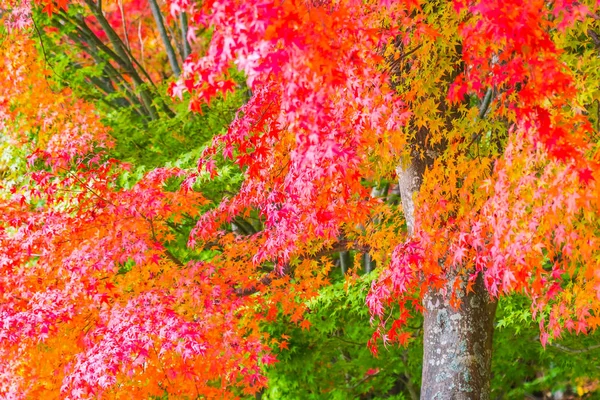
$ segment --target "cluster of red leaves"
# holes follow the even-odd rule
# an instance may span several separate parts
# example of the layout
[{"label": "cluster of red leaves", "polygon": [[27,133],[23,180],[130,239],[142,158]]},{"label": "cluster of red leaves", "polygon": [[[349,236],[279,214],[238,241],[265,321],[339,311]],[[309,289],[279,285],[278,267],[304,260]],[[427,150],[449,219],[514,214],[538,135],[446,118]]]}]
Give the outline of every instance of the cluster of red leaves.
[{"label": "cluster of red leaves", "polygon": [[[590,10],[576,2],[456,2],[453,21],[460,20],[453,38],[461,42],[461,63],[466,66],[449,89],[448,104],[460,103],[467,94],[483,96],[488,87],[498,93],[493,118],[505,118],[514,123],[504,153],[484,160],[464,157],[465,147],[457,141],[429,171],[419,199],[414,243],[400,245],[392,255],[390,269],[383,272],[369,297],[373,313],[383,322],[383,304],[400,301],[420,289],[441,286],[447,273],[458,269],[472,280],[481,271],[491,295],[523,291],[533,299],[537,311],[552,301],[563,317],[553,317],[549,327],[558,336],[561,325],[572,329],[575,317],[578,332],[597,325],[598,302],[597,289],[597,249],[598,162],[589,157],[591,124],[577,106],[574,80],[549,32],[562,32],[589,15]],[[187,90],[203,102],[232,88],[227,73],[232,61],[246,74],[253,95],[225,136],[218,137],[200,161],[199,168],[214,169],[210,156],[218,151],[245,167],[247,178],[240,193],[213,212],[202,217],[190,241],[211,239],[223,222],[251,208],[258,209],[266,221],[265,240],[253,260],[258,263],[268,259],[286,262],[301,244],[316,239],[336,240],[341,226],[365,222],[373,205],[360,183],[376,168],[370,156],[384,140],[389,153],[399,155],[398,140],[391,139],[411,114],[420,116],[423,96],[434,98],[441,93],[426,92],[427,82],[395,97],[382,70],[372,67],[383,62],[379,51],[396,34],[406,46],[424,50],[444,34],[428,21],[430,10],[419,2],[381,4],[282,2],[266,2],[254,5],[232,1],[206,2],[195,20],[216,28],[207,55],[187,63],[185,76],[171,88],[174,94]],[[457,140],[443,131],[430,141]],[[403,21],[401,28],[392,24],[383,30],[380,21]],[[422,249],[419,257],[406,255],[412,246]],[[175,2],[174,10],[185,9],[185,4]],[[554,264],[551,271],[544,269],[550,259]],[[571,271],[568,281],[559,271]],[[437,120],[425,120],[422,125],[435,124]]]},{"label": "cluster of red leaves", "polygon": [[[3,298],[0,314],[5,324],[0,332],[4,357],[19,362],[3,373],[6,379],[2,385],[19,383],[14,377],[24,377],[27,386],[15,387],[12,393],[46,398],[59,392],[75,399],[105,393],[133,393],[160,395],[164,389],[173,395],[198,391],[225,397],[229,385],[253,386],[260,371],[258,357],[268,349],[261,342],[257,327],[247,326],[240,330],[239,308],[249,305],[247,301],[237,299],[232,289],[224,283],[222,293],[208,266],[202,263],[178,265],[160,243],[169,241],[167,222],[182,215],[194,215],[194,207],[203,201],[193,193],[172,193],[161,190],[165,180],[175,175],[177,171],[155,170],[130,190],[111,191],[113,165],[95,165],[92,171],[71,172],[65,176],[52,172],[34,174],[35,188],[28,190],[21,188],[2,204],[4,222],[0,239],[3,250],[2,277],[1,283]],[[67,190],[80,192],[67,195],[56,194]],[[36,203],[41,200],[47,202],[41,207]]]},{"label": "cluster of red leaves", "polygon": [[[383,322],[383,304],[400,301],[420,288],[441,287],[447,272],[458,269],[473,278],[481,271],[491,295],[521,291],[530,295],[539,311],[552,301],[563,317],[553,317],[549,327],[558,336],[561,325],[571,329],[574,315],[578,332],[597,325],[598,302],[597,289],[597,241],[598,162],[589,157],[591,125],[578,106],[573,75],[565,65],[550,32],[564,32],[573,24],[589,16],[591,10],[577,2],[454,2],[454,23],[453,40],[461,42],[461,64],[466,66],[451,85],[447,98],[450,105],[462,102],[466,94],[484,96],[488,87],[497,92],[493,117],[514,122],[504,154],[477,160],[464,156],[465,146],[448,132],[432,133],[431,142],[453,143],[426,176],[416,216],[419,228],[411,245],[402,244],[392,253],[390,270],[384,270],[369,297],[372,312]],[[241,192],[213,213],[203,216],[195,231],[206,241],[224,221],[248,208],[258,208],[266,220],[265,247],[258,250],[255,261],[276,257],[286,261],[300,243],[316,238],[335,239],[341,226],[365,221],[368,215],[360,212],[373,206],[359,182],[377,168],[369,157],[378,148],[373,139],[387,143],[386,151],[398,160],[400,139],[392,139],[409,114],[419,117],[425,105],[435,112],[436,108],[421,99],[443,95],[428,91],[426,80],[395,97],[382,71],[372,67],[383,62],[377,50],[393,36],[420,52],[424,64],[434,41],[449,35],[429,22],[431,10],[419,1],[387,4],[268,2],[250,6],[231,1],[206,2],[197,20],[216,29],[207,55],[186,64],[186,76],[171,89],[175,94],[187,89],[204,102],[231,87],[226,74],[232,60],[246,75],[253,95],[225,136],[219,137],[200,161],[200,168],[213,169],[209,158],[216,150],[246,167],[247,179]],[[417,126],[439,126],[438,119],[421,120]],[[422,248],[420,257],[407,257],[407,248]],[[402,21],[401,27],[392,24],[381,30],[381,21]],[[543,268],[550,260],[555,260],[551,272]],[[174,10],[185,9],[185,4],[175,2]],[[567,281],[559,271],[571,271]],[[458,64],[438,67],[459,69]]]},{"label": "cluster of red leaves", "polygon": [[[299,245],[315,239],[334,240],[340,235],[340,225],[366,220],[373,203],[360,181],[367,174],[368,158],[373,148],[387,132],[398,128],[409,115],[387,83],[378,49],[392,32],[392,28],[383,32],[379,29],[382,19],[394,20],[394,7],[386,9],[377,4],[365,5],[353,2],[315,4],[303,1],[268,1],[251,3],[240,1],[208,1],[193,19],[214,28],[212,40],[205,56],[187,61],[185,74],[171,89],[175,95],[188,90],[193,96],[192,107],[230,89],[233,84],[227,73],[232,63],[244,72],[253,96],[241,110],[226,135],[218,137],[200,160],[199,169],[213,170],[212,156],[218,151],[244,168],[246,177],[240,193],[201,219],[192,235],[191,245],[198,237],[207,241],[222,223],[249,209],[257,209],[265,220],[264,243],[257,251],[254,261],[275,260],[285,264]],[[177,10],[185,5],[175,2]]]},{"label": "cluster of red leaves", "polygon": [[[533,301],[534,316],[539,316],[542,344],[551,336],[558,337],[563,329],[585,332],[598,326],[600,313],[599,236],[598,216],[600,189],[597,183],[600,178],[599,154],[591,139],[593,128],[578,103],[574,72],[568,69],[561,57],[563,52],[554,42],[551,33],[564,32],[574,23],[589,16],[590,10],[577,2],[467,2],[456,1],[454,6],[461,23],[457,32],[461,45],[461,62],[465,67],[450,87],[447,100],[451,104],[460,103],[465,96],[477,93],[482,98],[489,87],[497,93],[490,119],[508,120],[511,125],[502,154],[466,156],[473,142],[452,131],[441,133],[450,144],[443,157],[438,158],[427,173],[419,195],[416,216],[418,228],[411,242],[397,246],[388,271],[383,271],[368,298],[370,309],[381,325],[379,335],[386,339],[384,323],[384,305],[411,299],[415,289],[443,288],[445,276],[460,274],[469,280],[466,290],[470,289],[478,273],[483,274],[486,287],[492,296],[519,292],[527,294]],[[425,47],[432,39],[445,36],[443,32],[434,30],[430,35],[420,36],[407,29],[406,37],[414,48]],[[423,104],[413,99],[407,101],[408,108],[419,107]],[[467,112],[463,118],[476,124],[474,115]],[[485,129],[499,129],[489,124]],[[393,335],[394,327],[387,333]]]},{"label": "cluster of red leaves", "polygon": [[579,22],[589,14],[590,10],[578,2],[560,0],[547,4],[542,1],[531,1],[524,4],[518,1],[496,1],[476,2],[467,8],[472,17],[463,26],[460,33],[463,38],[463,59],[466,65],[476,65],[478,68],[470,68],[458,79],[451,95],[457,99],[468,91],[484,92],[490,86],[502,92],[499,102],[514,113],[514,118],[526,129],[532,124],[537,124],[539,129],[528,130],[536,135],[536,139],[545,145],[551,156],[559,160],[583,160],[582,155],[587,146],[586,134],[591,128],[586,118],[581,115],[563,115],[560,108],[571,105],[576,94],[572,76],[560,58],[560,51],[552,39],[550,32],[564,31],[574,23]]},{"label": "cluster of red leaves", "polygon": [[[264,384],[260,366],[274,362],[253,313],[241,310],[262,305],[249,297],[236,296],[231,270],[222,274],[215,266],[200,262],[182,263],[163,245],[175,239],[170,225],[180,223],[183,218],[197,218],[199,207],[206,202],[198,193],[188,190],[166,191],[165,182],[184,177],[184,171],[173,169],[157,169],[148,173],[130,189],[119,188],[118,176],[127,166],[106,157],[107,132],[90,106],[71,97],[68,91],[57,93],[51,88],[33,43],[23,34],[15,33],[3,42],[4,62],[0,68],[3,84],[2,127],[14,146],[21,146],[30,161],[22,176],[0,189],[0,299],[0,358],[0,393],[9,398],[86,398],[99,395],[136,396],[201,393],[210,397],[225,398],[232,395],[232,386],[253,393]],[[229,263],[232,269],[244,263],[243,255],[231,255],[237,261]]]},{"label": "cluster of red leaves", "polygon": [[16,0],[8,0],[2,4],[6,14],[3,18],[4,25],[10,30],[19,30],[24,28],[30,26],[31,22],[30,16],[31,12],[31,5],[30,1]]}]

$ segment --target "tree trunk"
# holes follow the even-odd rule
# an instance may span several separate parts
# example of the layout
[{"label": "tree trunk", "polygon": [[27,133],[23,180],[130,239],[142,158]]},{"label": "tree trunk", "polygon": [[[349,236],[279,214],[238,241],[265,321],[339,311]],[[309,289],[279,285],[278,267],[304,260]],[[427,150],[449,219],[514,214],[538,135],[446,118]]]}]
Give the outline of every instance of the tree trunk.
[{"label": "tree trunk", "polygon": [[[480,275],[473,286],[473,291],[468,294],[460,296],[461,304],[457,309],[449,304],[449,296],[444,296],[440,290],[431,290],[423,297],[424,315],[424,346],[421,399],[432,400],[481,400],[490,399],[491,360],[495,310],[498,302],[491,300]],[[447,292],[451,293],[453,281],[447,284]]]},{"label": "tree trunk", "polygon": [[[493,326],[497,301],[490,299],[480,274],[476,280],[470,293],[465,293],[465,284],[455,285],[455,280],[463,278],[450,275],[445,288],[437,289],[432,288],[423,296],[424,319],[424,347],[421,389],[421,400],[486,400],[490,398],[490,387]],[[409,165],[402,165],[397,168],[399,188],[409,236],[412,236],[416,228],[415,213],[415,197],[419,189],[428,162],[414,155]],[[456,297],[461,301],[458,307],[450,305],[451,295],[454,287],[459,287]]]}]

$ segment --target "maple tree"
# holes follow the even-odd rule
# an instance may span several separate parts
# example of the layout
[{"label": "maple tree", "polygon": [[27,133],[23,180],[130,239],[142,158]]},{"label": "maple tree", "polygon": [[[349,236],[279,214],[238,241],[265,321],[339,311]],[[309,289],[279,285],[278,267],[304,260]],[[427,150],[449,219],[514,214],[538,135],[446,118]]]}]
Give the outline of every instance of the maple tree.
[{"label": "maple tree", "polygon": [[[286,348],[286,335],[269,335],[260,325],[281,315],[307,329],[306,304],[327,283],[333,255],[354,252],[354,267],[347,271],[348,285],[356,281],[362,252],[379,267],[366,299],[375,329],[369,348],[377,353],[378,341],[408,343],[410,310],[424,311],[424,350],[422,398],[486,398],[488,390],[494,315],[498,296],[521,292],[529,298],[544,346],[565,330],[586,333],[599,326],[600,285],[598,244],[599,154],[598,1],[432,1],[205,1],[173,0],[163,5],[150,0],[150,13],[136,1],[36,1],[54,27],[44,33],[59,50],[78,44],[76,59],[85,64],[98,63],[113,79],[104,82],[92,73],[82,79],[117,109],[126,107],[148,122],[173,114],[171,101],[157,96],[152,84],[161,74],[174,77],[168,91],[196,113],[240,90],[234,67],[243,74],[250,96],[224,134],[215,136],[198,158],[197,168],[157,167],[130,184],[122,184],[129,165],[110,157],[114,141],[92,107],[66,88],[55,89],[35,45],[29,1],[10,0],[5,22],[10,30],[3,38],[1,109],[4,151],[22,157],[2,184],[0,225],[2,316],[0,356],[0,392],[9,397],[178,396],[232,397],[257,393],[267,384],[262,369],[275,361],[272,348]],[[244,173],[239,190],[223,199],[208,199],[203,185],[235,166]],[[127,24],[126,14],[139,16],[138,41],[133,41],[135,26]],[[178,237],[189,234],[188,249],[177,248]],[[393,185],[398,189],[400,204],[390,200]],[[175,25],[181,30],[181,38],[167,31]],[[209,32],[204,40],[194,41],[200,30]],[[146,48],[144,36],[156,39]]]}]

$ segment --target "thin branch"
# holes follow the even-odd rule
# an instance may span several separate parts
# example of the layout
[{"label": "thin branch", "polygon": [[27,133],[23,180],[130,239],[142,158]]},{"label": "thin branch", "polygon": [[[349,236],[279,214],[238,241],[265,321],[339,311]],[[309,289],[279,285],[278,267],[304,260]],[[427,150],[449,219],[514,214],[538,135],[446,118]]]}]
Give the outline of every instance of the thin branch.
[{"label": "thin branch", "polygon": [[[491,103],[493,96],[493,92],[492,88],[488,88],[480,106],[478,115],[478,119],[484,119],[487,112]],[[480,139],[483,133],[479,132],[481,133],[473,134],[471,140],[466,147],[466,149],[470,149],[471,145]]]},{"label": "thin branch", "polygon": [[131,64],[125,46],[121,39],[118,35],[112,28],[110,24],[106,19],[101,9],[101,4],[96,4],[91,0],[84,0],[87,5],[92,13],[96,18],[112,44],[115,51],[124,61],[127,60]]},{"label": "thin branch", "polygon": [[188,30],[189,31],[187,14],[183,11],[180,15],[180,26],[182,39],[183,49],[183,60],[185,61],[190,54],[191,50],[190,44],[187,38]]},{"label": "thin branch", "polygon": [[97,36],[85,22],[82,18],[73,19],[64,14],[60,16],[66,20],[75,24],[75,30],[84,38],[88,40],[84,41],[89,44],[92,42],[99,48],[109,57],[125,70],[133,79],[139,83],[143,82],[135,70],[132,70],[132,67],[128,60],[124,59],[110,48],[100,39]]},{"label": "thin branch", "polygon": [[360,380],[353,386],[347,389],[349,391],[351,391],[355,389],[362,384],[368,380],[380,374],[381,369],[379,369],[379,370],[371,374],[368,374]]},{"label": "thin branch", "polygon": [[123,32],[124,32],[125,44],[129,52],[131,52],[131,48],[128,35],[126,20],[124,12],[122,0],[118,0],[118,5],[120,12],[121,15]]},{"label": "thin branch", "polygon": [[[65,13],[61,11],[60,16],[66,20],[74,24],[77,32],[83,37],[87,39],[87,43],[93,42],[100,49],[109,57],[122,67],[128,75],[130,75],[135,84],[142,86],[140,92],[142,103],[148,114],[151,119],[157,119],[152,102],[152,98],[147,90],[143,87],[144,82],[139,75],[131,63],[126,54],[124,59],[122,54],[118,54],[102,42],[81,17],[73,19]],[[84,47],[83,46],[84,51],[93,56],[93,54]],[[126,82],[124,78],[121,81]],[[85,1],[90,2],[90,0]]]},{"label": "thin branch", "polygon": [[550,346],[554,347],[560,350],[569,354],[581,354],[589,352],[598,349],[600,349],[600,344],[594,345],[584,348],[579,349],[575,349],[556,343],[550,343]]},{"label": "thin branch", "polygon": [[493,92],[492,88],[488,88],[481,104],[478,116],[479,119],[483,119],[485,116],[488,110],[492,100]]},{"label": "thin branch", "polygon": [[76,30],[79,35],[69,34],[67,36],[76,43],[80,49],[92,57],[97,64],[104,64],[103,71],[105,77],[110,81],[116,80],[115,84],[123,90],[125,96],[129,102],[134,108],[137,113],[145,117],[150,117],[150,112],[135,94],[134,89],[130,87],[129,83],[121,73],[109,62],[102,58],[98,52],[98,48],[112,59],[122,66],[118,59],[113,58],[112,55],[119,57],[94,35],[90,36],[88,32],[84,31],[80,26],[76,26]]},{"label": "thin branch", "polygon": [[[324,249],[312,255],[300,257],[300,261],[307,259],[315,260],[325,256],[331,255],[343,251],[348,250],[350,248],[366,253],[370,250],[370,248],[348,240],[341,240],[333,244],[331,248]],[[260,291],[260,286],[269,286],[277,275],[285,275],[291,271],[291,267],[289,263],[281,267],[281,272],[274,270],[268,273],[260,279],[257,285],[253,285],[243,288],[237,288],[234,292],[239,296],[248,296],[256,293]]]},{"label": "thin branch", "polygon": [[84,0],[104,30],[115,50],[123,60],[127,62],[140,82],[143,83],[143,80],[139,76],[133,65],[134,62],[141,72],[147,79],[149,84],[155,87],[155,85],[148,73],[137,60],[128,50],[119,36],[114,30],[102,12],[98,7],[97,9],[92,0]]},{"label": "thin branch", "polygon": [[[37,25],[36,21],[32,18],[33,25],[39,39],[40,44],[44,58],[46,64],[53,73],[62,81],[64,80],[55,70],[51,64],[49,62],[41,33]],[[47,80],[48,79],[44,79],[48,87],[51,91],[51,92],[56,94],[58,92],[54,90]]]},{"label": "thin branch", "polygon": [[141,31],[142,26],[142,22],[140,21],[138,25],[138,38],[140,42],[141,62],[143,66],[145,66],[144,53],[144,40],[142,36],[142,29]]},{"label": "thin branch", "polygon": [[157,238],[154,226],[154,218],[149,218],[138,212],[141,217],[148,222],[150,226],[152,239],[157,243],[161,244],[163,250],[168,259],[169,259],[177,265],[183,267],[186,265],[179,259],[167,248]]},{"label": "thin branch", "polygon": [[95,196],[106,203],[111,205],[116,208],[117,206],[112,202],[108,200],[99,194],[85,182],[72,172],[65,168],[59,167],[63,170],[68,173],[67,174],[71,176],[76,180],[86,189]]},{"label": "thin branch", "polygon": [[342,275],[346,275],[347,272],[350,266],[350,256],[348,251],[340,251],[339,255],[339,259]]},{"label": "thin branch", "polygon": [[161,12],[156,0],[149,0],[151,10],[160,35],[162,42],[165,47],[168,59],[172,69],[177,78],[181,73],[177,60],[176,55],[167,33],[165,27]]},{"label": "thin branch", "polygon": [[148,117],[139,109],[139,105],[132,104],[131,100],[127,97],[119,96],[113,100],[109,100],[109,97],[119,93],[112,87],[112,81],[108,78],[103,79],[94,77],[86,77],[86,81],[97,88],[100,93],[98,94],[93,94],[85,93],[88,97],[99,101],[105,104],[110,108],[115,109],[121,109],[129,107],[142,118]]}]

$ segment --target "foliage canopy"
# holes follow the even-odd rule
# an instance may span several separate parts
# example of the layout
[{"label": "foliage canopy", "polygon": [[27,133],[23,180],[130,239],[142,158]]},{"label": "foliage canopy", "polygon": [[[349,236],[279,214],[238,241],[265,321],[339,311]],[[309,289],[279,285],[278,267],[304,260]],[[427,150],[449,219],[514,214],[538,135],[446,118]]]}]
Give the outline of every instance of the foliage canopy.
[{"label": "foliage canopy", "polygon": [[[133,0],[104,1],[84,0],[8,0],[3,19],[0,101],[0,207],[0,320],[0,393],[9,398],[195,396],[224,398],[255,394],[267,387],[265,368],[294,354],[284,352],[291,333],[310,342],[308,328],[334,339],[335,322],[324,323],[342,292],[351,308],[347,318],[369,317],[375,328],[368,347],[377,354],[379,343],[410,341],[425,292],[453,285],[445,295],[457,306],[479,278],[493,298],[519,293],[531,303],[531,315],[538,323],[543,346],[567,332],[588,333],[600,325],[600,186],[600,53],[598,1],[540,0],[433,1],[171,0],[166,4]],[[422,180],[414,195],[397,198],[412,159],[420,161]],[[406,389],[415,384],[409,352],[396,348]],[[344,283],[318,291],[335,279],[333,255],[344,258]],[[361,379],[377,379],[378,368],[369,368],[354,384],[359,396]],[[335,356],[360,360],[364,354],[345,347]],[[372,281],[358,275],[377,265]],[[274,388],[292,390],[274,377]],[[363,326],[353,333],[364,339]]]}]

